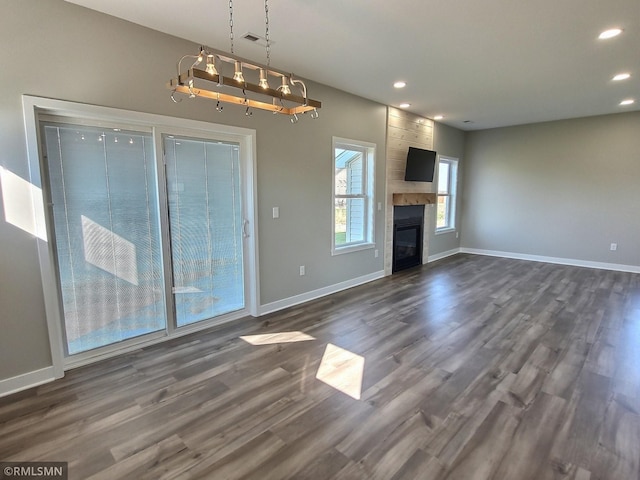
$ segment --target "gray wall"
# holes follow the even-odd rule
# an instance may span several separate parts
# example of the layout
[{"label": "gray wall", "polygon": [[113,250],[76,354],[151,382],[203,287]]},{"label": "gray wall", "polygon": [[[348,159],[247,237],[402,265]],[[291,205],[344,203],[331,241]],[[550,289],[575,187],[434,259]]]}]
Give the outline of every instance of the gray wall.
[{"label": "gray wall", "polygon": [[[640,266],[640,121],[640,111],[610,115],[472,132],[467,134],[463,183],[463,198],[462,247],[588,261]],[[619,245],[614,253],[608,249],[613,241]]]},{"label": "gray wall", "polygon": [[464,161],[463,161],[465,141],[465,132],[461,130],[436,122],[434,123],[434,150],[440,155],[459,159],[458,168],[458,191],[456,207],[456,231],[439,234],[435,234],[435,228],[436,216],[434,207],[429,231],[430,235],[429,242],[429,257],[460,248],[460,236],[455,235],[460,232],[461,224],[462,194],[461,188],[464,171]]},{"label": "gray wall", "polygon": [[[197,45],[58,0],[4,0],[0,26],[2,41],[0,79],[0,165],[24,179],[29,179],[21,101],[21,94],[28,94],[257,129],[259,249],[262,305],[382,270],[384,255],[374,259],[372,250],[330,257],[332,168],[331,139],[333,135],[377,143],[376,194],[381,202],[384,197],[386,107],[321,85],[308,83],[310,97],[323,101],[319,119],[302,118],[296,126],[287,120],[259,110],[247,119],[242,109],[228,105],[220,115],[207,100],[184,101],[177,105],[170,101],[165,82],[175,73],[175,61],[184,54],[197,51]],[[51,366],[40,274],[35,240],[32,236],[6,222],[4,216],[0,220],[0,283],[0,380]],[[376,212],[376,243],[382,247],[384,226],[383,212]],[[280,220],[271,219],[272,206],[280,206]],[[306,277],[299,277],[298,265],[306,265]]]}]

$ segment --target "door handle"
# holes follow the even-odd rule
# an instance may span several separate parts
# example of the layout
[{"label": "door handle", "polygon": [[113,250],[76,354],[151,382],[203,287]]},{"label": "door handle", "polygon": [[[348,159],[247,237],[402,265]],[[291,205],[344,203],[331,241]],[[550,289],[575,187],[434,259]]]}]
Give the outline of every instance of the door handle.
[{"label": "door handle", "polygon": [[249,225],[249,221],[246,219],[244,219],[243,223],[242,232],[243,238],[249,238],[250,234],[248,230]]}]

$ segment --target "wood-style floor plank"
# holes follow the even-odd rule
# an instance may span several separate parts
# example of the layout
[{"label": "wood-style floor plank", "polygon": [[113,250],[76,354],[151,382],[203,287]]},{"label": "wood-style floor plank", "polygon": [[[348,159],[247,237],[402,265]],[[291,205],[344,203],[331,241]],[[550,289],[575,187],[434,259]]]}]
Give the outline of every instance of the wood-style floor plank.
[{"label": "wood-style floor plank", "polygon": [[[68,461],[70,479],[83,479],[414,480],[639,480],[640,471],[640,275],[636,274],[462,254],[256,319],[248,318],[67,372],[64,379],[0,399],[0,461]],[[254,344],[240,337],[302,331],[306,341]]]}]

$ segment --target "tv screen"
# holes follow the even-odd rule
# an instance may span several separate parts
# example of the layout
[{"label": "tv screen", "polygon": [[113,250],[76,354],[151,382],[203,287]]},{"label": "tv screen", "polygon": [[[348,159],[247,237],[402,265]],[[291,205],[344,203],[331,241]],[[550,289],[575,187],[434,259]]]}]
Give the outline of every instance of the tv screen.
[{"label": "tv screen", "polygon": [[413,147],[409,147],[406,166],[405,177],[405,181],[431,182],[433,181],[436,156],[436,151],[421,149]]}]

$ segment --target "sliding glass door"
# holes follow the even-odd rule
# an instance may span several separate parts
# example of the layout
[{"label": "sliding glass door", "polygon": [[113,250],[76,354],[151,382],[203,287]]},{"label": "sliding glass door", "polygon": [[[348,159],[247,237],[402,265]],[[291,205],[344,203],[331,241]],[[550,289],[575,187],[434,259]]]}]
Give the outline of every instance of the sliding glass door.
[{"label": "sliding glass door", "polygon": [[[48,179],[55,260],[66,357],[70,357],[150,334],[171,335],[179,328],[245,310],[245,233],[240,142],[173,135],[154,136],[153,130],[96,127],[80,122],[69,123],[52,118],[41,123],[45,169]],[[156,159],[156,151],[164,152],[164,162]],[[157,187],[166,184],[166,196]]]},{"label": "sliding glass door", "polygon": [[52,203],[60,294],[63,312],[67,354],[71,355],[165,329],[166,317],[156,175],[153,151],[153,140],[150,132],[113,130],[74,125],[48,124],[43,127]]},{"label": "sliding glass door", "polygon": [[244,308],[243,239],[243,221],[241,199],[239,144],[172,136],[167,135],[164,139],[171,239],[174,302],[178,327],[197,322]]}]

